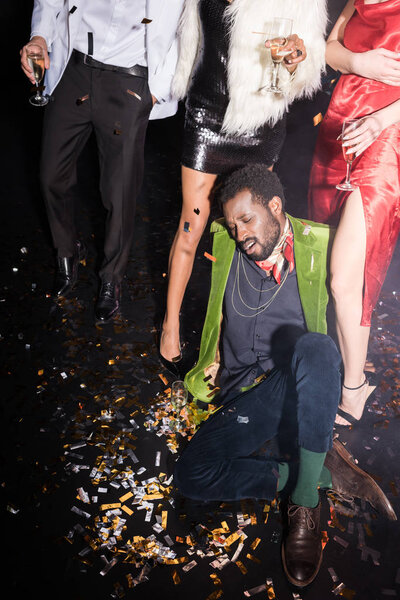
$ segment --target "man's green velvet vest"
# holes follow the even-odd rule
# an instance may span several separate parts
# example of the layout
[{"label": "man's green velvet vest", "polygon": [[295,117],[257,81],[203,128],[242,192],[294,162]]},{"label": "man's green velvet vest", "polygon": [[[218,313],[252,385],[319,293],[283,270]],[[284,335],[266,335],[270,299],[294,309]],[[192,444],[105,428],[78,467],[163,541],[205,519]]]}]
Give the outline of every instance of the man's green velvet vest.
[{"label": "man's green velvet vest", "polygon": [[[295,218],[287,215],[292,225],[294,236],[294,251],[299,294],[308,331],[323,333],[327,333],[326,310],[328,301],[327,280],[327,263],[328,249],[332,235],[332,230],[326,225],[315,223],[311,221]],[[223,299],[236,244],[225,227],[223,218],[212,223],[211,230],[213,234],[213,255],[216,260],[212,265],[211,286],[206,316],[203,328],[198,363],[186,374],[185,383],[193,397],[204,402],[209,402],[215,397],[208,373],[210,366],[218,362],[218,349],[223,307]]]}]

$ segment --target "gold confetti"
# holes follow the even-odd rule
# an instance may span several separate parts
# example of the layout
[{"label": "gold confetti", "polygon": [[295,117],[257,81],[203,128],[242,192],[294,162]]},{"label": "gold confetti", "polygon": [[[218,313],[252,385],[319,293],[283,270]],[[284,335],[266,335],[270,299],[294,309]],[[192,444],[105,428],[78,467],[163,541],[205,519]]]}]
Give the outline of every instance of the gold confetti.
[{"label": "gold confetti", "polygon": [[164,530],[167,528],[167,525],[168,511],[162,511],[162,523],[161,523]]},{"label": "gold confetti", "polygon": [[150,500],[163,499],[164,497],[164,495],[159,493],[154,493],[152,494],[146,494],[143,496],[143,500]]},{"label": "gold confetti", "polygon": [[223,594],[223,590],[221,589],[217,590],[216,589],[213,593],[208,596],[206,600],[218,600]]},{"label": "gold confetti", "polygon": [[176,585],[180,584],[181,582],[179,575],[176,569],[174,569],[172,575],[175,586]]},{"label": "gold confetti", "polygon": [[177,564],[179,564],[187,562],[190,559],[187,557],[179,557],[181,558],[169,559],[165,559],[164,563],[168,565]]},{"label": "gold confetti", "polygon": [[240,536],[241,535],[237,532],[235,532],[228,537],[225,542],[225,546],[229,546],[233,544]]},{"label": "gold confetti", "polygon": [[319,113],[313,117],[313,122],[314,126],[317,126],[323,119],[322,113]]},{"label": "gold confetti", "polygon": [[217,260],[216,258],[207,252],[204,252],[204,256],[208,259],[214,262],[218,261]]},{"label": "gold confetti", "polygon": [[106,510],[110,510],[116,508],[121,508],[121,504],[119,501],[118,503],[108,504],[104,504],[100,506],[100,510],[102,511]]},{"label": "gold confetti", "polygon": [[122,503],[131,498],[132,496],[133,498],[133,493],[131,492],[129,492],[119,498],[120,502]]},{"label": "gold confetti", "polygon": [[248,572],[247,569],[243,563],[239,560],[234,563],[238,566],[238,567],[242,573],[243,574],[245,575]]},{"label": "gold confetti", "polygon": [[135,97],[140,101],[142,100],[141,96],[134,91],[129,89],[126,89],[127,93]]},{"label": "gold confetti", "polygon": [[132,510],[128,507],[126,505],[122,505],[124,506],[121,506],[121,508],[124,512],[130,516],[133,514],[133,510]]},{"label": "gold confetti", "polygon": [[268,600],[275,600],[276,596],[275,595],[274,589],[271,580],[267,580],[267,586],[268,584],[267,590]]},{"label": "gold confetti", "polygon": [[328,531],[322,531],[321,534],[321,539],[322,549],[324,549],[329,540],[329,538],[327,532]]},{"label": "gold confetti", "polygon": [[158,374],[158,375],[162,382],[166,385],[168,385],[168,379],[161,373]]},{"label": "gold confetti", "polygon": [[340,592],[340,595],[344,597],[347,600],[353,600],[354,597],[356,593],[354,590],[344,587]]},{"label": "gold confetti", "polygon": [[251,547],[252,550],[255,550],[259,544],[261,540],[261,538],[256,538],[252,543],[250,547]]},{"label": "gold confetti", "polygon": [[222,585],[222,583],[220,579],[216,573],[212,573],[211,572],[210,577],[213,581],[214,585]]},{"label": "gold confetti", "polygon": [[367,523],[364,523],[363,526],[368,536],[369,537],[373,537],[373,534],[371,529]]},{"label": "gold confetti", "polygon": [[255,557],[249,553],[246,555],[246,559],[247,558],[258,564],[262,564],[261,563],[260,559],[259,559]]}]

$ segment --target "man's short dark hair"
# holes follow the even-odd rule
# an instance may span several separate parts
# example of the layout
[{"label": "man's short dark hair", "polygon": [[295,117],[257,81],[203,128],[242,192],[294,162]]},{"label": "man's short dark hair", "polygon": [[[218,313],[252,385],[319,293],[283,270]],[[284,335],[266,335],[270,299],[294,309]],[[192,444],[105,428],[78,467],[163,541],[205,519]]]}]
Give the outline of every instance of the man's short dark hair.
[{"label": "man's short dark hair", "polygon": [[284,209],[285,203],[283,188],[277,174],[269,170],[264,164],[250,164],[234,172],[227,177],[221,189],[219,199],[221,207],[240,192],[245,190],[249,190],[253,201],[259,203],[267,209],[269,201],[275,196],[278,196],[282,202],[282,209]]}]

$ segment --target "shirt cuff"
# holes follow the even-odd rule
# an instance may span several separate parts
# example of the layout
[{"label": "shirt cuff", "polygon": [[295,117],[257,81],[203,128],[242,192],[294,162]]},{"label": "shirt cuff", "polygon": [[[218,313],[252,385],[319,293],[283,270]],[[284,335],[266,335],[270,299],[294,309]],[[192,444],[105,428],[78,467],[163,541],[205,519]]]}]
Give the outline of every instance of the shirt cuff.
[{"label": "shirt cuff", "polygon": [[157,100],[157,104],[161,104],[167,101],[168,100],[164,97],[164,93],[161,86],[157,86],[157,84],[156,80],[149,82],[149,88],[151,93]]},{"label": "shirt cuff", "polygon": [[44,34],[39,31],[32,31],[30,37],[30,41],[33,37],[38,36],[39,36],[43,38],[46,42],[48,52],[51,52],[51,47],[52,41],[49,40]]}]

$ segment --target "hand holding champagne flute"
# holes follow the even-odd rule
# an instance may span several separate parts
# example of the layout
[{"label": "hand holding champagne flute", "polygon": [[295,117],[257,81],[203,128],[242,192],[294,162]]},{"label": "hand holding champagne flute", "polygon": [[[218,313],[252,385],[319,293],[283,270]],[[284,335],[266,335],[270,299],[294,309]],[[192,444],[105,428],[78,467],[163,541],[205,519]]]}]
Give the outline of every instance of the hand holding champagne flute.
[{"label": "hand holding champagne flute", "polygon": [[342,144],[342,150],[344,159],[346,162],[347,169],[346,170],[346,178],[344,182],[336,185],[336,188],[343,191],[352,191],[358,189],[350,182],[351,170],[351,165],[355,158],[356,154],[354,150],[346,144],[345,137],[348,133],[354,130],[359,125],[360,119],[347,119],[343,121],[342,132],[339,138]]},{"label": "hand holding champagne flute", "polygon": [[43,78],[45,67],[45,58],[43,50],[39,44],[30,44],[27,49],[27,60],[34,76],[36,87],[36,94],[29,99],[29,101],[32,105],[41,106],[48,104],[48,98],[42,95],[39,85]]},{"label": "hand holding champagne flute", "polygon": [[278,84],[278,77],[279,67],[285,56],[291,53],[292,49],[287,48],[288,37],[291,35],[293,23],[292,19],[280,18],[274,18],[267,42],[271,53],[271,58],[273,63],[272,80],[270,85],[263,88],[267,91],[278,93],[283,93],[283,91]]}]

